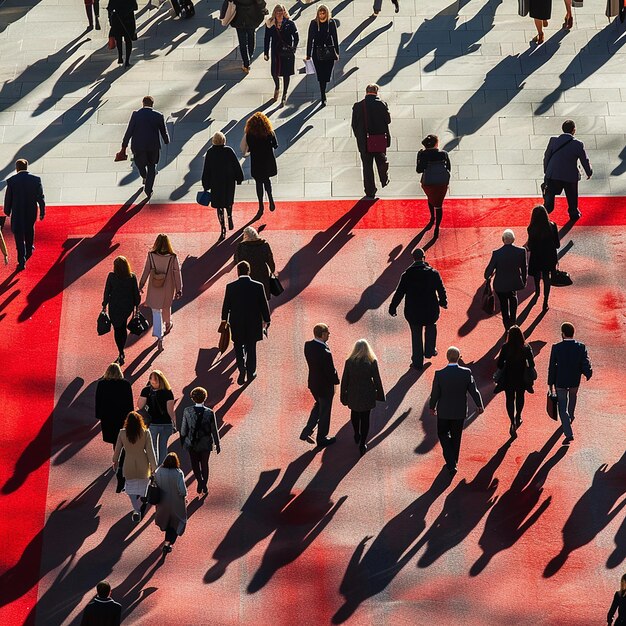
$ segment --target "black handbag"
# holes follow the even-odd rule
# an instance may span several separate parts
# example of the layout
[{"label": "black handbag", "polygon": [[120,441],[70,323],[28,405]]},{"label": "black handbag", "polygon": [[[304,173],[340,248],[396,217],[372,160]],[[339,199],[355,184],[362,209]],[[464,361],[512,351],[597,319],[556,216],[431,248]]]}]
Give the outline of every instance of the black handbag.
[{"label": "black handbag", "polygon": [[146,318],[137,310],[133,318],[129,322],[127,326],[128,331],[135,335],[139,336],[149,329],[150,325]]},{"label": "black handbag", "polygon": [[490,280],[488,279],[485,284],[481,298],[481,307],[483,311],[489,315],[493,315],[495,312],[495,298],[494,293],[492,289]]},{"label": "black handbag", "polygon": [[97,322],[97,333],[101,336],[110,332],[111,328],[111,321],[109,317],[105,311],[101,311],[98,317]]},{"label": "black handbag", "polygon": [[548,392],[547,396],[547,400],[546,409],[548,415],[552,420],[558,421],[558,406],[557,395],[550,392]]},{"label": "black handbag", "polygon": [[557,267],[551,274],[550,282],[552,286],[563,287],[572,285],[573,281],[569,274],[565,271],[561,270]]},{"label": "black handbag", "polygon": [[276,275],[272,274],[269,279],[269,290],[272,296],[278,296],[280,295],[285,291],[280,281]]},{"label": "black handbag", "polygon": [[524,369],[523,375],[524,383],[525,388],[528,393],[534,393],[533,386],[538,377],[536,368],[527,365]]},{"label": "black handbag", "polygon": [[152,505],[156,505],[160,503],[161,497],[161,490],[153,477],[152,477],[148,486],[146,494],[146,500],[148,504]]}]

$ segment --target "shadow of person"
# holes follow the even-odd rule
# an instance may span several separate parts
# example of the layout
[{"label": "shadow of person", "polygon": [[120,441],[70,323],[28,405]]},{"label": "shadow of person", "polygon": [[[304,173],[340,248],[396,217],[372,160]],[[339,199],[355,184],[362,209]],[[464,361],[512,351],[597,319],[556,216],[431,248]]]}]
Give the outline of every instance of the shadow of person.
[{"label": "shadow of person", "polygon": [[617,500],[626,492],[626,484],[624,480],[626,469],[626,452],[617,462],[610,467],[605,462],[596,470],[591,485],[575,504],[562,529],[563,545],[561,550],[546,566],[543,574],[544,578],[552,577],[563,567],[572,552],[590,543],[622,511],[626,502],[626,497],[617,504]]},{"label": "shadow of person", "polygon": [[331,618],[332,624],[341,624],[348,620],[354,613],[362,602],[385,590],[401,570],[411,561],[417,551],[415,542],[426,527],[426,515],[433,504],[443,493],[450,483],[449,474],[442,469],[428,489],[405,509],[385,524],[365,553],[365,548],[370,537],[365,537],[358,545],[347,566],[339,591],[344,598],[344,603]]},{"label": "shadow of person", "polygon": [[620,176],[626,172],[626,147],[624,147],[618,156],[620,161],[611,172],[611,176]]},{"label": "shadow of person", "polygon": [[459,327],[458,332],[459,337],[464,337],[470,334],[478,325],[482,321],[495,317],[495,313],[491,315],[485,312],[482,307],[483,295],[485,287],[485,283],[483,280],[479,285],[472,299],[466,312],[467,320]]},{"label": "shadow of person", "polygon": [[617,532],[614,538],[615,548],[607,559],[606,567],[612,569],[619,566],[626,557],[626,517]]},{"label": "shadow of person", "polygon": [[470,568],[470,576],[478,576],[496,555],[512,547],[538,520],[551,504],[551,496],[547,497],[539,504],[543,491],[543,486],[550,472],[567,453],[568,448],[562,445],[547,461],[545,459],[562,434],[559,429],[548,439],[540,451],[529,453],[508,490],[497,499],[485,522],[482,535],[478,542],[483,553]]}]

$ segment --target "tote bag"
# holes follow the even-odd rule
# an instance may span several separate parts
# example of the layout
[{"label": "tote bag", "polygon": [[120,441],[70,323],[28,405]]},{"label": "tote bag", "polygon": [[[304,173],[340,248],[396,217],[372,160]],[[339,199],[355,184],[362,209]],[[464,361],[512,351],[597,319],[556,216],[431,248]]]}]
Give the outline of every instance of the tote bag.
[{"label": "tote bag", "polygon": [[518,0],[518,13],[521,17],[525,17],[529,14],[530,4],[530,0]]}]

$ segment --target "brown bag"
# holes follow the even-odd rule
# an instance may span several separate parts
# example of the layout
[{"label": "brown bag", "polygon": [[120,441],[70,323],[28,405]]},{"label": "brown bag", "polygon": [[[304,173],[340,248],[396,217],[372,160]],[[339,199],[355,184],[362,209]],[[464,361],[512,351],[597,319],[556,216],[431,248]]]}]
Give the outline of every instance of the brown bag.
[{"label": "brown bag", "polygon": [[110,35],[108,39],[107,48],[110,50],[114,50],[116,47],[116,41],[115,37],[111,36]]},{"label": "brown bag", "polygon": [[550,392],[548,392],[547,397],[546,411],[549,417],[553,420],[558,421],[558,408],[557,395]]},{"label": "brown bag", "polygon": [[231,332],[230,325],[227,321],[222,321],[218,329],[218,333],[220,333],[220,337],[218,345],[219,352],[223,354],[228,350],[230,344],[231,338]]},{"label": "brown bag", "polygon": [[159,273],[157,270],[152,257],[152,253],[149,256],[150,260],[151,268],[150,274],[151,282],[152,287],[160,288],[164,286],[169,270],[172,258],[171,254],[165,273]]},{"label": "brown bag", "polygon": [[481,306],[483,311],[489,315],[493,315],[495,312],[495,299],[490,280],[487,280],[481,297]]}]

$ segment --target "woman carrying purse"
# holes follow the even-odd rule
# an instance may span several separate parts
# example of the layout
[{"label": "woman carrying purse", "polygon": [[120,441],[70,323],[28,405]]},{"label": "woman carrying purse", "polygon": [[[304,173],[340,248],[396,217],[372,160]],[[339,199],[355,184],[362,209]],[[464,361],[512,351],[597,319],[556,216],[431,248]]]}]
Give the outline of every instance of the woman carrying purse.
[{"label": "woman carrying purse", "polygon": [[324,4],[318,6],[316,17],[309,25],[307,44],[307,60],[313,59],[320,90],[322,107],[326,106],[326,87],[331,78],[334,65],[339,57],[339,46],[336,22],[332,19],[331,10]]},{"label": "woman carrying purse", "polygon": [[290,18],[286,7],[278,3],[273,10],[271,18],[267,22],[264,41],[264,58],[267,62],[270,58],[270,47],[271,49],[271,73],[275,86],[273,100],[278,100],[280,89],[279,77],[283,77],[283,91],[280,106],[284,106],[291,76],[295,74],[295,51],[299,42],[299,36],[296,24]]}]

